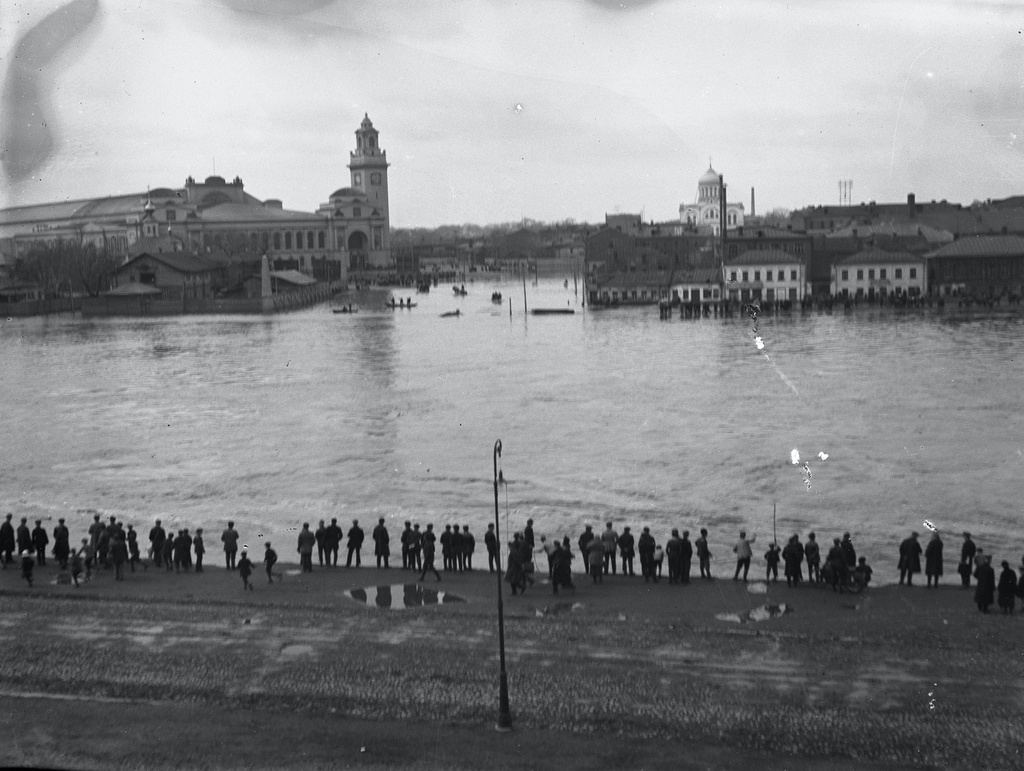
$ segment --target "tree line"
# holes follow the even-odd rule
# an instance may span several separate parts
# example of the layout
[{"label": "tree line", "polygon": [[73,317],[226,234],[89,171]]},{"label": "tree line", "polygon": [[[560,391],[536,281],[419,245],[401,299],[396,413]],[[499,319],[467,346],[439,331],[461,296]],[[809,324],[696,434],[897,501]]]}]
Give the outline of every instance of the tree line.
[{"label": "tree line", "polygon": [[84,243],[63,239],[50,242],[39,241],[32,244],[24,255],[18,258],[15,263],[14,274],[18,279],[36,284],[48,299],[69,294],[84,293],[93,298],[108,289],[113,275],[123,259],[122,255],[115,254],[92,243]]}]

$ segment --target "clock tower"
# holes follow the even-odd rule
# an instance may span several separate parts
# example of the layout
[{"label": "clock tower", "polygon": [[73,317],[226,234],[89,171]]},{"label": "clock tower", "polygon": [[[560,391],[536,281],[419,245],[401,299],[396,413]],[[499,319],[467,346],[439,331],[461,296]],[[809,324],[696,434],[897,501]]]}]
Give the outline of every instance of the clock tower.
[{"label": "clock tower", "polygon": [[[356,150],[350,153],[350,162],[348,166],[350,170],[352,187],[365,193],[367,203],[383,220],[384,233],[389,231],[387,163],[385,151],[379,147],[378,132],[366,114],[356,133]],[[384,249],[390,245],[385,243]]]}]

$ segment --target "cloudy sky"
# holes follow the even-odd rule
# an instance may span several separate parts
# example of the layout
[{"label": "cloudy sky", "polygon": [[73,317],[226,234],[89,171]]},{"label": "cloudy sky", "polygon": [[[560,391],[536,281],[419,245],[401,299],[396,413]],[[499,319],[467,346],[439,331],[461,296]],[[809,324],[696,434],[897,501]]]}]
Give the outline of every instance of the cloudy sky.
[{"label": "cloudy sky", "polygon": [[759,210],[838,202],[840,179],[853,180],[853,200],[947,199],[962,202],[1024,193],[1024,15],[1017,1],[870,0],[633,0],[423,0],[402,3],[377,0],[8,0],[0,5],[2,206],[96,196],[184,184],[185,176],[240,176],[253,196],[282,198],[286,208],[311,210],[349,180],[346,165],[359,121],[368,112],[389,155],[392,224],[409,226],[532,219],[600,221],[606,212],[644,212],[646,219],[674,220],[680,203],[692,201],[710,158],[730,187],[730,199],[749,203],[753,186]]}]

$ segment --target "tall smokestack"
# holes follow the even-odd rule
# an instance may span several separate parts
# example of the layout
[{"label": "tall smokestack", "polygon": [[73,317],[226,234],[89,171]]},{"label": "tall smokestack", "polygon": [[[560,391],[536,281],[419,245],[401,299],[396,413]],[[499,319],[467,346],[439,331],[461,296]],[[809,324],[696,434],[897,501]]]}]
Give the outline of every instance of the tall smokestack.
[{"label": "tall smokestack", "polygon": [[911,193],[907,196],[908,215],[911,220],[916,219],[916,203],[915,194]]},{"label": "tall smokestack", "polygon": [[753,186],[751,189],[751,216],[752,218],[756,216],[755,203],[755,190]]},{"label": "tall smokestack", "polygon": [[727,220],[726,217],[726,189],[723,175],[719,175],[719,181],[720,191],[719,195],[720,211],[720,228],[721,250],[720,265],[723,261],[726,254],[726,234],[727,230],[726,225]]}]

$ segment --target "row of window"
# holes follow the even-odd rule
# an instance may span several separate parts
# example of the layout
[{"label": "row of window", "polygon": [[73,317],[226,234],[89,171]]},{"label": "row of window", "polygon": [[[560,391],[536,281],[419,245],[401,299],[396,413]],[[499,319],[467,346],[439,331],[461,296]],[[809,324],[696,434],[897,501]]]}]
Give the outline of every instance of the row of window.
[{"label": "row of window", "polygon": [[[704,221],[717,221],[719,216],[718,210],[713,209],[707,209],[704,214]],[[727,225],[737,225],[737,215],[733,212],[727,212]],[[692,212],[687,212],[687,224],[692,225],[696,224],[695,218]]]},{"label": "row of window", "polygon": [[[371,185],[380,185],[382,180],[381,174],[378,172],[372,172],[370,175],[370,181]],[[362,187],[362,172],[355,172],[353,175],[353,185],[357,187]],[[359,216],[357,209],[355,216]]]},{"label": "row of window", "polygon": [[[765,281],[770,283],[773,279],[773,270],[765,270]],[[778,269],[776,281],[785,281],[785,270]],[[795,269],[790,269],[790,280],[798,280],[798,271]],[[730,281],[734,282],[738,280],[737,276],[739,272],[734,270],[730,272]],[[754,281],[761,281],[762,271],[753,271]],[[748,283],[750,271],[742,271],[742,276],[741,280]]]},{"label": "row of window", "polygon": [[1015,278],[1021,275],[1020,263],[1012,263],[1005,261],[993,262],[987,261],[977,261],[966,264],[961,262],[941,265],[938,271],[943,280],[957,280],[980,279],[984,280],[1007,279]]},{"label": "row of window", "polygon": [[[903,268],[895,268],[893,278],[898,280],[903,278]],[[856,280],[860,281],[864,280],[864,269],[856,269]],[[848,281],[850,271],[847,269],[841,269],[841,280]],[[909,279],[917,279],[917,268],[909,268]],[[878,278],[883,280],[887,279],[887,269],[881,267]],[[873,269],[867,269],[868,280],[874,280],[876,271]]]},{"label": "row of window", "polygon": [[784,300],[798,300],[798,290],[794,288],[776,290],[773,288],[767,288],[762,296],[762,289],[756,288],[754,289],[741,289],[743,290],[730,289],[728,293],[729,299],[734,301],[739,300],[745,302],[751,300],[765,300],[769,301]]}]

